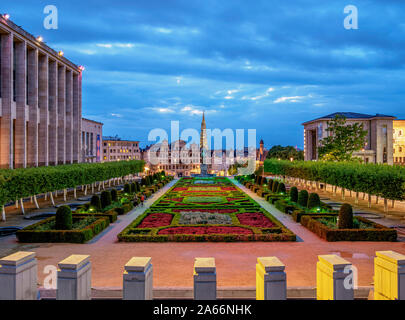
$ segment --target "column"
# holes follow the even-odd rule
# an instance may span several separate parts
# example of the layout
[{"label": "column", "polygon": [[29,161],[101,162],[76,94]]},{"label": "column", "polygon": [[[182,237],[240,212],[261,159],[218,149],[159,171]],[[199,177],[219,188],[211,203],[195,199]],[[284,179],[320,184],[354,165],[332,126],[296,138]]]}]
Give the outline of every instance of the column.
[{"label": "column", "polygon": [[216,300],[217,295],[216,280],[216,273],[215,258],[196,258],[194,265],[194,300]]},{"label": "column", "polygon": [[58,165],[58,66],[56,61],[49,60],[49,65],[48,69],[49,75],[48,74],[49,82],[49,97],[48,101],[49,113],[49,130],[48,134],[49,144],[49,165]]},{"label": "column", "polygon": [[58,66],[58,164],[66,164],[66,139],[65,135],[66,113],[66,85],[65,87],[66,81],[66,66]]},{"label": "column", "polygon": [[123,276],[123,300],[153,300],[153,268],[150,257],[134,257],[124,266],[125,270]]},{"label": "column", "polygon": [[1,86],[2,86],[1,90],[2,112],[0,126],[0,168],[12,168],[13,162],[12,156],[13,152],[12,147],[13,147],[12,134],[13,124],[12,126],[11,103],[13,94],[12,93],[12,82],[13,60],[13,34],[0,34],[1,38],[1,79],[2,77]]},{"label": "column", "polygon": [[81,113],[79,109],[79,74],[73,74],[73,162],[76,163],[80,162],[81,148],[80,149],[81,133],[80,127],[81,121]]},{"label": "column", "polygon": [[285,265],[276,257],[261,257],[257,259],[256,270],[256,300],[286,300],[287,296],[287,287],[286,280]]},{"label": "column", "polygon": [[405,255],[400,254],[392,251],[377,251],[374,261],[375,270],[374,281],[374,300],[405,300]]},{"label": "column", "polygon": [[48,83],[48,74],[49,76],[48,67],[49,63],[47,55],[41,55],[39,58],[39,73],[38,77],[39,97],[39,121],[40,119],[39,128],[39,146],[38,144],[39,152],[39,166],[49,166],[49,144],[48,140],[49,128],[49,113],[48,108],[49,100],[49,96],[48,92],[49,88]]},{"label": "column", "polygon": [[[82,86],[82,74],[81,72],[78,76],[78,115],[79,119],[78,124],[78,128],[79,136],[81,135],[82,129]],[[79,139],[79,151],[82,150],[81,143],[81,139]],[[79,157],[79,162],[84,162],[84,153],[83,155],[80,159]]]},{"label": "column", "polygon": [[0,259],[0,300],[33,300],[37,299],[37,261],[34,252],[23,252],[21,251]]},{"label": "column", "polygon": [[318,257],[319,261],[317,263],[317,300],[353,300],[354,298],[353,282],[348,280],[353,276],[350,262],[336,255],[322,255]]},{"label": "column", "polygon": [[91,300],[91,269],[90,256],[86,255],[72,255],[59,263],[58,262],[57,283],[57,300]]},{"label": "column", "polygon": [[18,42],[15,44],[16,54],[16,118],[15,122],[14,161],[14,168],[26,168],[26,149],[27,145],[26,140],[26,120],[27,86],[27,48],[25,42]]},{"label": "column", "polygon": [[66,128],[65,126],[66,132],[66,137],[65,135],[66,143],[66,163],[73,163],[73,109],[72,111],[73,105],[73,73],[71,70],[67,70],[66,73]]},{"label": "column", "polygon": [[30,49],[28,52],[28,98],[29,112],[28,131],[27,154],[27,166],[32,167],[38,166],[38,125],[39,121],[38,104],[38,50],[34,49]]}]

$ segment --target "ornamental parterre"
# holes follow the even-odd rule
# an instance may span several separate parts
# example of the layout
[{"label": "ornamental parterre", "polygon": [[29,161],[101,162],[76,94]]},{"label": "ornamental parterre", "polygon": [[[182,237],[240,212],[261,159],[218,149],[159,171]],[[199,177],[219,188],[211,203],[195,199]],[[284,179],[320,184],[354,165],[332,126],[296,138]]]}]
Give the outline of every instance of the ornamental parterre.
[{"label": "ornamental parterre", "polygon": [[[138,242],[193,241],[197,242],[212,241],[218,242],[241,241],[296,241],[296,236],[268,212],[246,194],[234,185],[228,178],[220,177],[210,178],[182,178],[167,192],[152,205],[145,213],[140,216],[118,235],[119,241],[128,242]],[[190,214],[193,218],[187,219],[186,214]],[[220,215],[228,216],[221,219]],[[189,224],[195,221],[199,224]]]}]

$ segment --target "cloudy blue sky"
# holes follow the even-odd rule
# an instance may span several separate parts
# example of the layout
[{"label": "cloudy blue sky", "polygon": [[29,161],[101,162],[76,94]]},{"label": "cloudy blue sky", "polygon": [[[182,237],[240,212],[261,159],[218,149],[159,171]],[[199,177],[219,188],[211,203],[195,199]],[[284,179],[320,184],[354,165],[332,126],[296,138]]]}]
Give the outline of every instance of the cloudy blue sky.
[{"label": "cloudy blue sky", "polygon": [[[181,129],[199,127],[202,110],[206,111],[208,128],[257,129],[257,139],[263,138],[267,147],[277,144],[303,146],[302,122],[337,111],[350,111],[373,114],[383,113],[405,118],[405,0],[369,1],[365,0],[349,1],[290,0],[286,1],[256,0],[172,0],[96,1],[58,0],[1,0],[0,9],[10,14],[13,21],[35,35],[42,35],[47,44],[57,50],[63,50],[66,57],[79,65],[85,65],[83,92],[83,116],[103,122],[105,135],[118,135],[123,138],[140,140],[142,146],[146,145],[149,131],[153,128],[170,128],[170,120],[179,120]],[[45,30],[43,26],[44,7],[49,4],[57,5],[60,24],[58,30]],[[358,30],[347,30],[343,27],[344,7],[351,4],[357,6],[359,15]]]}]

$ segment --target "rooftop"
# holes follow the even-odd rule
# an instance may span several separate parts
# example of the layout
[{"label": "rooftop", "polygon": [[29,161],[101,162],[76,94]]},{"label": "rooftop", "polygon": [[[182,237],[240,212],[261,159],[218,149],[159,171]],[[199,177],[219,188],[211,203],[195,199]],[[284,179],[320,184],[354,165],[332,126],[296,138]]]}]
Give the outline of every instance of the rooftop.
[{"label": "rooftop", "polygon": [[351,112],[337,112],[312,120],[308,121],[302,124],[306,124],[314,121],[326,119],[332,119],[336,117],[337,116],[342,116],[346,118],[347,119],[363,119],[384,118],[389,118],[393,119],[397,118],[395,116],[380,114],[371,115],[359,113]]}]

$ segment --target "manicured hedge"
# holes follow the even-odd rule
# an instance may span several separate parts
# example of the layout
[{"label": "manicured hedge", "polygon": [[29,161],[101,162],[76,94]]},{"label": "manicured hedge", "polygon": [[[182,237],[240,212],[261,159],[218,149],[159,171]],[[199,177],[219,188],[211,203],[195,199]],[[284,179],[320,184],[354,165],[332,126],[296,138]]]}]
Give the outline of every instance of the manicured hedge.
[{"label": "manicured hedge", "polygon": [[132,161],[111,162],[101,163],[86,163],[55,166],[18,169],[11,170],[7,169],[0,170],[0,206],[15,200],[48,192],[70,188],[119,177],[123,177],[129,174],[134,174],[143,171],[144,162],[139,160]]},{"label": "manicured hedge", "polygon": [[[46,231],[36,230],[38,226],[49,222],[55,219],[55,217],[48,218],[21,230],[17,231],[16,235],[19,242],[26,243],[50,243],[54,242],[73,243],[84,243],[90,240],[110,225],[109,218],[103,216],[97,217],[98,218],[95,222],[80,230],[48,230]],[[81,219],[85,219],[92,215],[79,214],[81,215],[73,215],[73,220]]]},{"label": "manicured hedge", "polygon": [[371,229],[333,229],[329,228],[322,223],[317,220],[323,217],[303,216],[301,219],[301,224],[311,231],[313,232],[323,239],[330,242],[337,241],[388,241],[393,242],[397,240],[397,234],[396,230],[392,229],[376,223],[361,217],[357,217],[355,218],[361,221],[370,224],[374,227]]},{"label": "manicured hedge", "polygon": [[335,217],[339,214],[338,213],[337,211],[328,213],[309,213],[304,210],[298,208],[292,212],[292,217],[294,221],[300,223],[302,219],[302,217],[306,216],[313,217],[317,217],[321,216],[326,217]]},{"label": "manicured hedge", "polygon": [[362,192],[373,195],[392,200],[405,200],[405,167],[379,164],[366,164],[347,162],[329,162],[319,161],[315,162],[309,161],[288,161],[271,159],[265,161],[264,171],[272,174],[293,177],[303,179],[310,181],[316,181],[325,183],[357,192]]}]

